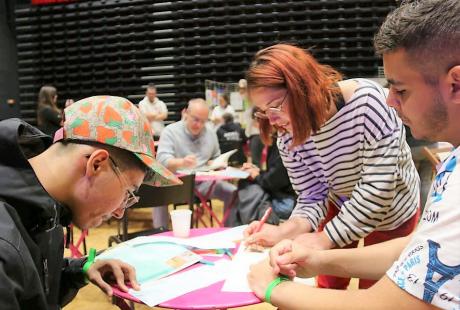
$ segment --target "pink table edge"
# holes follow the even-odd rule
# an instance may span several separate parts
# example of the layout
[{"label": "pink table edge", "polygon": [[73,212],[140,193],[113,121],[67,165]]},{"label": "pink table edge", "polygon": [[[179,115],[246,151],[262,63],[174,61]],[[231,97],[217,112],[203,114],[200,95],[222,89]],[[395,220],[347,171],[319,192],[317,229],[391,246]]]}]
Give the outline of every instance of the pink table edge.
[{"label": "pink table edge", "polygon": [[[221,289],[225,281],[221,281],[211,285],[180,296],[158,305],[159,307],[175,309],[221,309],[245,306],[259,303],[262,301],[251,292],[222,292]],[[195,229],[191,229],[191,236],[193,237],[220,231],[229,228],[199,228]],[[128,293],[123,292],[114,286],[113,291],[115,296],[138,303],[144,303]],[[166,232],[157,235],[171,235],[173,232]],[[207,257],[206,260],[211,260],[215,258]]]}]

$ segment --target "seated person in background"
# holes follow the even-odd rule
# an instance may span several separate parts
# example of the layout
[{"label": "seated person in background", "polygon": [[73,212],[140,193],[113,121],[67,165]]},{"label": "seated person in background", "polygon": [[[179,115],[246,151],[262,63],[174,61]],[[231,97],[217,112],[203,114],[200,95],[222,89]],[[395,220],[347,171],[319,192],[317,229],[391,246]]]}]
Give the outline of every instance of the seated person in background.
[{"label": "seated person in background", "polygon": [[261,168],[261,159],[264,146],[260,138],[259,124],[257,120],[254,115],[256,111],[256,109],[248,99],[247,88],[247,81],[244,79],[240,79],[239,84],[239,92],[243,99],[243,106],[245,110],[242,117],[242,121],[245,131],[246,136],[249,140],[249,145],[251,161],[253,164]]},{"label": "seated person in background", "polygon": [[217,129],[217,134],[220,147],[221,153],[224,153],[235,149],[239,150],[229,158],[229,165],[242,165],[247,159],[244,153],[243,146],[247,140],[245,133],[240,124],[234,122],[234,116],[229,113],[224,113],[222,117],[225,122]]},{"label": "seated person in background", "polygon": [[251,160],[252,163],[260,168],[262,167],[262,156],[264,145],[260,137],[259,124],[254,114],[259,110],[251,104],[248,109],[244,112],[243,117],[245,125],[245,133],[249,140],[249,145]]},{"label": "seated person in background", "polygon": [[19,119],[8,119],[0,122],[0,280],[1,286],[0,309],[19,309],[52,310],[62,309],[89,280],[111,296],[112,286],[107,282],[111,275],[123,291],[128,291],[127,282],[134,288],[138,289],[134,268],[118,260],[98,260],[91,264],[86,258],[64,258],[64,240],[63,227],[72,223],[81,229],[96,227],[111,217],[122,218],[126,209],[139,199],[133,193],[143,183],[156,186],[181,183],[178,179],[155,161],[153,143],[148,122],[131,102],[121,97],[95,96],[78,101],[66,108],[64,126],[57,131],[55,141],[35,128]]},{"label": "seated person in background", "polygon": [[63,112],[58,108],[57,103],[57,91],[55,87],[51,86],[43,86],[40,90],[38,95],[37,118],[37,124],[39,129],[46,134],[53,137],[55,132],[61,127],[62,117],[61,113]]},{"label": "seated person in background", "polygon": [[222,117],[224,113],[229,113],[234,116],[235,112],[234,108],[230,105],[229,97],[227,93],[223,94],[219,97],[219,104],[213,109],[211,114],[210,119],[214,125],[215,130],[216,129],[221,125],[225,122],[224,121]]},{"label": "seated person in background", "polygon": [[155,141],[160,136],[162,131],[164,128],[164,121],[167,117],[168,112],[166,104],[157,97],[157,92],[156,87],[153,83],[149,83],[146,90],[146,95],[143,100],[139,102],[139,107],[140,111],[144,114],[149,121],[151,125],[152,129],[154,133]]},{"label": "seated person in background", "polygon": [[253,221],[261,218],[268,207],[272,207],[273,211],[267,222],[271,224],[278,224],[280,219],[288,219],[295,205],[296,199],[296,194],[291,185],[287,171],[282,162],[276,143],[276,137],[274,137],[272,145],[268,146],[267,163],[267,170],[262,171],[256,166],[250,163],[245,163],[242,169],[250,173],[249,179],[240,180],[238,187],[238,202],[230,217],[232,220],[231,226],[236,226],[249,223]]},{"label": "seated person in background", "polygon": [[[189,101],[188,106],[184,114],[184,119],[168,126],[162,132],[158,147],[157,160],[171,170],[176,171],[179,169],[191,169],[200,167],[208,164],[214,159],[220,155],[219,145],[216,133],[206,125],[209,113],[209,108],[205,100],[198,98]],[[228,207],[233,200],[236,190],[236,186],[228,182],[222,181],[218,181],[215,185],[210,196],[213,200],[216,198],[224,202],[224,209]],[[157,207],[153,209],[153,221],[154,229],[163,226],[166,228],[169,220],[167,207]],[[195,188],[202,193],[207,193],[213,182],[201,182],[196,184]]]}]

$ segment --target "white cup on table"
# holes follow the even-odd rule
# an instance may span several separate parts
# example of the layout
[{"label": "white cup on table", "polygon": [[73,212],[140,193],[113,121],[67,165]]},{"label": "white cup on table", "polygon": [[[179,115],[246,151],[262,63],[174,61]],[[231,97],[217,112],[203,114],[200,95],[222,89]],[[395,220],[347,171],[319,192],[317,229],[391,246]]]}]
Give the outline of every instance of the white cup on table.
[{"label": "white cup on table", "polygon": [[170,213],[172,223],[173,231],[173,235],[176,237],[184,238],[189,236],[190,232],[191,218],[192,211],[187,209],[179,209],[177,210],[172,210]]}]

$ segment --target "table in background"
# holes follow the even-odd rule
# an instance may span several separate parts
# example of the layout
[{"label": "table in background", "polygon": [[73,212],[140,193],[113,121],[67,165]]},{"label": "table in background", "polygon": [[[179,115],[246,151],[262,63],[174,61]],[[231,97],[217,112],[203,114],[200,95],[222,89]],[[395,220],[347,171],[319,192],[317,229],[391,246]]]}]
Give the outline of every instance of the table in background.
[{"label": "table in background", "polygon": [[429,160],[433,167],[435,173],[438,167],[444,159],[446,159],[454,149],[452,145],[448,144],[440,144],[438,147],[434,148],[427,147],[423,147],[422,151],[427,158]]},{"label": "table in background", "polygon": [[[221,281],[204,288],[198,289],[160,304],[157,306],[172,309],[222,309],[245,306],[259,303],[261,302],[253,293],[245,292],[238,293],[234,292],[222,292],[221,289],[225,281]],[[191,229],[191,237],[195,237],[220,231],[227,228],[199,228],[197,229]],[[135,297],[129,294],[114,288],[114,297],[119,298],[139,303],[143,303]],[[220,257],[207,256],[205,260],[215,260],[220,259]],[[156,236],[172,235],[172,231],[154,235]],[[185,269],[186,270],[200,266],[200,264],[196,264]],[[229,259],[225,254],[224,258]],[[232,252],[236,254],[236,249]],[[119,303],[117,304],[121,307]]]}]

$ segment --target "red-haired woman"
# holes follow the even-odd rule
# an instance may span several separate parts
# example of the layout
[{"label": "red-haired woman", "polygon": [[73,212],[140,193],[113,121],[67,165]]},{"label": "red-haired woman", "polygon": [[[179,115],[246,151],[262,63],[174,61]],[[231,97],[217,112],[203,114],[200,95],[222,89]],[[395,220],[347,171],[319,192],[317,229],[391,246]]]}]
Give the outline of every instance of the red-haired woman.
[{"label": "red-haired woman", "polygon": [[[395,111],[386,105],[386,92],[381,86],[369,80],[363,79],[342,80],[340,74],[329,66],[319,64],[307,51],[291,45],[277,44],[258,52],[246,75],[250,100],[263,112],[258,113],[262,140],[269,144],[272,131],[277,129],[279,136],[277,143],[284,164],[288,171],[292,185],[298,195],[296,206],[288,220],[279,226],[266,224],[257,232],[258,222],[252,222],[245,232],[249,244],[273,245],[284,238],[295,239],[310,248],[327,249],[338,247],[356,247],[359,240],[364,238],[364,246],[411,234],[416,225],[419,212],[419,179],[411,157],[410,149],[406,142],[403,125]],[[322,276],[317,280],[320,287],[339,288],[346,289],[349,279]],[[360,288],[370,287],[375,281],[360,280]]]}]

